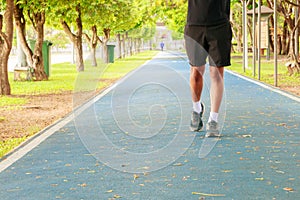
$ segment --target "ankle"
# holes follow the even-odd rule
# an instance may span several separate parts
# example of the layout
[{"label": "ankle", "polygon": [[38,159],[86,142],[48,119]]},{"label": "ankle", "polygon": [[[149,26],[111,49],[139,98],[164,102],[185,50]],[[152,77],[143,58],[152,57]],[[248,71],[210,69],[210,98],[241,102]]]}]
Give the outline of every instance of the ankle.
[{"label": "ankle", "polygon": [[214,112],[210,112],[210,115],[208,121],[209,122],[213,121],[218,122],[218,113]]}]

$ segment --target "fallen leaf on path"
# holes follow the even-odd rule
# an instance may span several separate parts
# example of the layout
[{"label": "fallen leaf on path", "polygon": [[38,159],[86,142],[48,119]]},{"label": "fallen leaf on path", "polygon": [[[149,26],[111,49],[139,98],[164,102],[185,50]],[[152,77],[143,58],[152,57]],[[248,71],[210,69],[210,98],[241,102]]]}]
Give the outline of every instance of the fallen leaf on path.
[{"label": "fallen leaf on path", "polygon": [[135,174],[133,175],[134,179],[135,180],[140,177],[138,176],[140,175]]},{"label": "fallen leaf on path", "polygon": [[283,188],[283,190],[291,192],[291,191],[295,191],[292,189],[294,188],[287,187]]},{"label": "fallen leaf on path", "polygon": [[84,187],[88,186],[87,185],[86,183],[81,183],[83,184],[79,184],[79,186]]},{"label": "fallen leaf on path", "polygon": [[142,168],[142,169],[147,170],[151,169],[149,168],[151,167],[145,166],[143,167]]},{"label": "fallen leaf on path", "polygon": [[173,164],[173,166],[182,166],[184,164],[180,163],[177,163]]},{"label": "fallen leaf on path", "polygon": [[116,194],[115,193],[114,198],[119,199],[117,198],[122,198],[120,195]]},{"label": "fallen leaf on path", "polygon": [[253,136],[249,134],[246,134],[241,136],[244,138],[251,138]]},{"label": "fallen leaf on path", "polygon": [[288,124],[284,123],[280,123],[276,124],[276,126],[286,126]]},{"label": "fallen leaf on path", "polygon": [[217,197],[223,197],[226,195],[224,194],[210,194],[198,192],[192,192],[193,195],[200,195],[204,196]]},{"label": "fallen leaf on path", "polygon": [[222,170],[223,173],[228,173],[232,172],[232,170]]},{"label": "fallen leaf on path", "polygon": [[259,181],[263,181],[265,179],[262,177],[258,177],[260,178],[255,178],[255,180]]},{"label": "fallen leaf on path", "polygon": [[239,159],[242,160],[249,160],[249,158],[240,157]]}]

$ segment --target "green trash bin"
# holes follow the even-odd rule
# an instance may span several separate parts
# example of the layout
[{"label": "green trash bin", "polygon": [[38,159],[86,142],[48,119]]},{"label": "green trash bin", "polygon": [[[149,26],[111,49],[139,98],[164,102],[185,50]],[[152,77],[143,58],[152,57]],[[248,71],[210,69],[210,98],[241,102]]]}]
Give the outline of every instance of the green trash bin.
[{"label": "green trash bin", "polygon": [[108,58],[108,62],[110,63],[114,63],[114,51],[115,45],[107,45]]},{"label": "green trash bin", "polygon": [[[47,76],[49,77],[50,75],[50,62],[51,60],[50,53],[51,55],[50,51],[50,47],[53,43],[47,40],[46,40],[44,41],[43,42],[42,49],[42,53],[44,65],[44,70]],[[36,40],[35,40],[29,39],[31,40],[27,40],[29,41],[29,45],[32,51],[34,51],[34,47],[35,47]]]}]

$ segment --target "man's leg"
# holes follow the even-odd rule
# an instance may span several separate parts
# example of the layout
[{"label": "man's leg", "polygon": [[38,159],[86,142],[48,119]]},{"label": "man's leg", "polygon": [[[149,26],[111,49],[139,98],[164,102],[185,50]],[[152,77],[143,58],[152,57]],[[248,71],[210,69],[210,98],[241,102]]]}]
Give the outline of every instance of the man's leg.
[{"label": "man's leg", "polygon": [[210,87],[211,105],[211,112],[218,113],[222,100],[224,88],[224,67],[210,67],[211,89]]},{"label": "man's leg", "polygon": [[205,70],[205,66],[202,66],[198,67],[191,67],[190,80],[190,84],[192,99],[193,102],[199,102],[200,100],[203,87],[203,75]]},{"label": "man's leg", "polygon": [[219,136],[220,136],[218,126],[218,119],[219,109],[222,101],[224,88],[224,67],[217,67],[211,66],[210,69],[211,86],[210,90],[211,108],[210,114],[206,129],[207,129],[206,137]]},{"label": "man's leg", "polygon": [[192,67],[191,68],[190,79],[190,83],[191,93],[193,105],[193,110],[191,119],[191,123],[190,127],[192,131],[199,131],[201,130],[203,126],[202,117],[204,110],[204,105],[200,102],[202,90],[203,88],[203,76],[205,68],[204,64],[203,66],[197,67],[196,66]]}]

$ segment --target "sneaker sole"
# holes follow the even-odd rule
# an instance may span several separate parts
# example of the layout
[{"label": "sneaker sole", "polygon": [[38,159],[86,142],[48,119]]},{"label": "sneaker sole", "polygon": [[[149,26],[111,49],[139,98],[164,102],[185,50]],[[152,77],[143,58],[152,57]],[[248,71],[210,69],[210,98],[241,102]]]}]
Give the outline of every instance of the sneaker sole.
[{"label": "sneaker sole", "polygon": [[207,132],[205,135],[205,137],[221,137],[221,134],[213,132]]},{"label": "sneaker sole", "polygon": [[203,127],[199,129],[193,129],[191,126],[190,129],[192,132],[199,132],[203,131]]}]

